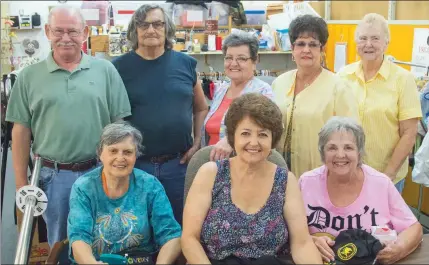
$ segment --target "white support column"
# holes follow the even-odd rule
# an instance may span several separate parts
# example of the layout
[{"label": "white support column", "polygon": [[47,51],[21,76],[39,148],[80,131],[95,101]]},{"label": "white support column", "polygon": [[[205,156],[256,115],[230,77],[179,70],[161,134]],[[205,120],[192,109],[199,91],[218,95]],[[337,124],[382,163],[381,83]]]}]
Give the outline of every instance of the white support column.
[{"label": "white support column", "polygon": [[389,0],[388,11],[388,18],[389,22],[391,20],[396,20],[396,0]]},{"label": "white support column", "polygon": [[325,20],[331,20],[331,2],[330,0],[326,0],[325,3]]}]

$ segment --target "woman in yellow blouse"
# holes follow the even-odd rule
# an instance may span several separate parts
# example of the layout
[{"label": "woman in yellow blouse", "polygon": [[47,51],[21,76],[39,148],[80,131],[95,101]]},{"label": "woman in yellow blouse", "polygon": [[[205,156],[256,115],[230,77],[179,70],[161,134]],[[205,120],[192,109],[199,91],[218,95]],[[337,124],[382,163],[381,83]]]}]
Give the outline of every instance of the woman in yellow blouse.
[{"label": "woman in yellow blouse", "polygon": [[355,37],[357,48],[361,61],[348,65],[337,74],[348,82],[358,101],[360,121],[365,131],[367,137],[365,146],[366,152],[365,163],[381,172],[385,173],[395,183],[398,190],[402,192],[404,185],[404,181],[408,171],[408,155],[413,148],[416,136],[418,119],[422,117],[419,97],[414,76],[409,72],[386,59],[384,53],[390,40],[388,25],[383,16],[374,13],[365,15],[357,27]]},{"label": "woman in yellow blouse", "polygon": [[292,46],[292,55],[298,69],[281,74],[272,84],[274,100],[282,111],[285,129],[278,147],[278,151],[284,154],[290,170],[297,176],[322,165],[318,149],[318,133],[328,119],[333,116],[345,116],[358,117],[357,103],[352,93],[341,79],[322,67],[322,54],[329,35],[326,22],[321,18],[309,15],[296,17],[291,23],[289,29],[289,35]]}]

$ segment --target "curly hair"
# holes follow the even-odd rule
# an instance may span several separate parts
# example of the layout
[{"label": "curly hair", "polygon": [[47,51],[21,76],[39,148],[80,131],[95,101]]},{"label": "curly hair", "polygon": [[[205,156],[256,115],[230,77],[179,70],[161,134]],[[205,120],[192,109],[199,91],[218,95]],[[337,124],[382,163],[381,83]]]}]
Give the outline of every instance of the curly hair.
[{"label": "curly hair", "polygon": [[283,129],[282,113],[277,105],[271,100],[265,96],[258,93],[247,93],[233,100],[229,108],[225,118],[226,131],[228,143],[234,148],[234,137],[238,124],[246,117],[248,117],[261,127],[270,130],[272,134],[272,148],[275,148],[282,135]]},{"label": "curly hair", "polygon": [[293,44],[296,40],[298,38],[304,34],[309,34],[320,41],[322,47],[326,45],[329,35],[327,25],[324,19],[319,17],[307,14],[307,15],[298,16],[292,21],[289,27],[289,32],[290,42]]},{"label": "curly hair", "polygon": [[250,56],[252,61],[256,62],[258,58],[259,42],[259,41],[256,37],[249,34],[247,33],[239,32],[237,33],[232,33],[230,34],[224,39],[222,47],[223,55],[225,56],[229,47],[235,47],[243,45],[247,45],[249,48]]}]

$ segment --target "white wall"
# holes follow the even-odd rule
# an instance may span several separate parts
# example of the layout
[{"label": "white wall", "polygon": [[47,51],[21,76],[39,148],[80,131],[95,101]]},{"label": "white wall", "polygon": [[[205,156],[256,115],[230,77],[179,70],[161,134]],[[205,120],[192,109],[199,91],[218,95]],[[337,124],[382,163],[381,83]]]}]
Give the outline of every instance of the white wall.
[{"label": "white wall", "polygon": [[[9,15],[19,15],[21,9],[26,15],[31,15],[37,12],[41,17],[41,25],[45,24],[47,20],[49,12],[49,7],[52,6],[65,5],[56,1],[6,1],[9,5]],[[14,50],[13,54],[15,57],[22,56],[26,56],[21,47],[21,43],[23,39],[27,38],[34,39],[38,40],[40,45],[40,52],[36,56],[41,59],[45,59],[50,50],[50,44],[45,34],[43,25],[41,29],[23,30],[15,30],[17,38],[13,40],[14,46]],[[70,5],[80,7],[82,1],[67,1],[66,5]]]}]

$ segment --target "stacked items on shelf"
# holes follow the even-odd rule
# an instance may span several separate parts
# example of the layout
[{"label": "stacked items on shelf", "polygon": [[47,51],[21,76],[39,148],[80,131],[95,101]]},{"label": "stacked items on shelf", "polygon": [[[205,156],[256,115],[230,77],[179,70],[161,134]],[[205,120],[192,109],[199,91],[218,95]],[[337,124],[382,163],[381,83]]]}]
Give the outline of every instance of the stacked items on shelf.
[{"label": "stacked items on shelf", "polygon": [[128,44],[126,36],[127,32],[123,31],[121,27],[116,27],[112,26],[109,32],[109,56],[117,56],[126,53],[130,50],[130,48]]}]

